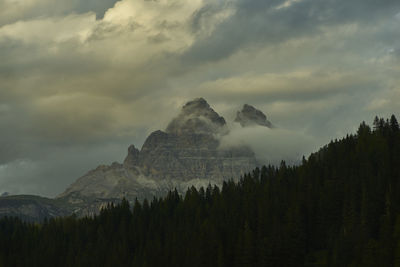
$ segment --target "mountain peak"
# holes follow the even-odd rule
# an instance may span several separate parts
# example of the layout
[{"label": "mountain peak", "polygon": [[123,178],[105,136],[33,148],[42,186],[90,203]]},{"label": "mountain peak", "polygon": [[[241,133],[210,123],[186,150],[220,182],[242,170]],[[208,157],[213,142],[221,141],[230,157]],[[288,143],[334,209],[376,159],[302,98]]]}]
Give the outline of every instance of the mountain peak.
[{"label": "mountain peak", "polygon": [[203,134],[215,134],[224,132],[226,129],[226,123],[225,119],[212,109],[204,98],[197,98],[193,100],[188,102],[183,106],[179,115],[172,120],[167,127],[166,132],[176,134],[190,133]]},{"label": "mountain peak", "polygon": [[244,104],[244,105],[241,111],[238,111],[236,117],[234,121],[239,123],[243,127],[255,125],[266,126],[264,127],[272,128],[272,125],[270,121],[268,121],[266,116],[263,112],[248,104]]},{"label": "mountain peak", "polygon": [[192,100],[187,102],[183,107],[183,109],[193,108],[200,109],[206,109],[210,108],[210,106],[204,98],[200,97],[201,98],[196,98]]},{"label": "mountain peak", "polygon": [[132,167],[137,165],[139,161],[139,151],[134,145],[130,145],[128,148],[128,152],[127,156],[124,161],[124,166],[129,167],[127,168],[132,168]]}]

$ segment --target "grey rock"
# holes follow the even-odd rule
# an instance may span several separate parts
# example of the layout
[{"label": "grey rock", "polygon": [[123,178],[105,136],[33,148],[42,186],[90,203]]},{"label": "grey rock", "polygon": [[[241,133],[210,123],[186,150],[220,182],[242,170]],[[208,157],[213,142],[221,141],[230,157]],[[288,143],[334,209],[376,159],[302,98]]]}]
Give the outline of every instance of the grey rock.
[{"label": "grey rock", "polygon": [[238,122],[243,127],[258,125],[263,126],[270,128],[272,128],[273,127],[271,122],[267,120],[267,118],[265,114],[261,111],[250,105],[246,104],[245,104],[242,109],[241,111],[238,111],[234,122]]},{"label": "grey rock", "polygon": [[257,165],[254,153],[247,147],[225,150],[219,149],[219,141],[211,135],[201,134],[189,134],[189,133],[177,135],[173,134],[162,133],[163,138],[162,141],[153,139],[153,134],[158,136],[161,132],[155,132],[146,140],[141,151],[140,166],[144,175],[154,177],[155,180],[174,180],[187,181],[195,179],[210,179],[218,181],[233,178],[237,178]]},{"label": "grey rock", "polygon": [[226,123],[225,119],[217,114],[203,98],[197,98],[184,105],[179,115],[171,121],[167,127],[166,132],[176,134],[190,133],[207,134],[222,134],[227,132]]},{"label": "grey rock", "polygon": [[135,166],[139,163],[139,151],[134,145],[130,145],[128,149],[128,154],[124,161],[123,165],[127,168],[131,168]]}]

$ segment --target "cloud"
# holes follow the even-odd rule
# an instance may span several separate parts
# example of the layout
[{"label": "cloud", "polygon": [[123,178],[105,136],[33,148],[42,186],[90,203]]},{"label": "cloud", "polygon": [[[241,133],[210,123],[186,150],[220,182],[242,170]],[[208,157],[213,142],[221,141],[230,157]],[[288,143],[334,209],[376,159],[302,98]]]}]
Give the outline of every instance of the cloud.
[{"label": "cloud", "polygon": [[[253,145],[260,155],[265,152],[265,160],[279,161],[278,157],[298,158],[317,143],[309,142],[310,137],[321,145],[330,140],[354,131],[360,121],[370,121],[375,115],[386,116],[397,112],[400,101],[400,63],[399,59],[400,37],[400,2],[395,0],[373,1],[357,0],[353,1],[337,0],[330,1],[308,0],[291,1],[277,0],[197,0],[193,1],[173,0],[146,1],[142,0],[53,1],[45,0],[0,0],[0,144],[1,186],[15,192],[39,192],[46,195],[53,195],[60,190],[55,181],[62,185],[70,183],[82,173],[74,171],[74,163],[89,170],[96,162],[111,162],[113,157],[122,158],[126,147],[133,142],[138,148],[151,131],[166,128],[167,124],[187,101],[200,96],[204,97],[216,111],[230,121],[238,109],[245,103],[254,105],[265,113],[270,121],[281,130],[266,132],[256,129],[233,131],[231,137],[234,142],[247,134],[257,141]],[[55,166],[53,174],[59,169],[59,175],[49,174],[49,166]],[[36,184],[49,183],[46,188],[34,189]],[[268,154],[272,149],[277,157]],[[84,154],[94,155],[90,160]]]},{"label": "cloud", "polygon": [[246,93],[253,96],[258,96],[271,102],[278,100],[291,100],[302,101],[317,100],[323,98],[328,98],[333,95],[345,93],[351,88],[354,92],[354,88],[365,88],[373,86],[375,89],[377,81],[372,78],[364,75],[366,73],[357,73],[327,72],[305,70],[286,73],[263,73],[261,74],[247,73],[243,75],[236,75],[232,77],[205,82],[198,88],[199,92],[213,92],[235,98],[239,95],[243,94],[243,88],[247,88]]},{"label": "cloud", "polygon": [[0,26],[14,23],[23,20],[29,20],[37,18],[60,16],[64,16],[73,13],[79,14],[91,12],[95,13],[97,18],[100,19],[104,16],[104,14],[108,9],[113,7],[119,0],[87,0],[83,1],[77,0],[71,0],[67,1],[63,0],[4,0],[0,2]]},{"label": "cloud", "polygon": [[53,197],[62,192],[78,177],[82,176],[91,169],[95,168],[101,164],[110,164],[115,161],[122,161],[126,154],[125,144],[116,142],[112,142],[102,146],[92,146],[88,145],[79,147],[75,147],[51,148],[47,147],[42,149],[36,157],[18,159],[4,164],[0,164],[0,187],[2,192],[9,192],[12,194],[35,194]]},{"label": "cloud", "polygon": [[[215,60],[223,59],[233,54],[241,48],[256,46],[273,45],[298,38],[322,34],[331,28],[352,23],[373,25],[373,21],[378,21],[384,17],[393,17],[400,8],[398,1],[390,0],[378,2],[372,1],[348,1],[344,0],[326,1],[311,0],[307,1],[287,1],[277,0],[273,1],[253,0],[230,1],[235,12],[222,23],[217,26],[213,34],[205,37],[196,42],[185,54],[185,60],[191,62]],[[201,12],[202,20],[206,21],[208,17],[213,15],[208,12]],[[198,15],[192,19],[198,21]]]},{"label": "cloud", "polygon": [[283,160],[291,164],[298,164],[301,160],[303,155],[307,156],[312,152],[319,148],[320,144],[315,138],[304,133],[288,130],[276,128],[272,129],[266,127],[258,126],[247,127],[243,128],[239,125],[235,124],[228,135],[222,137],[220,147],[225,148],[234,147],[240,145],[246,145],[252,148],[256,155],[258,162],[262,165],[274,164],[277,165]]}]

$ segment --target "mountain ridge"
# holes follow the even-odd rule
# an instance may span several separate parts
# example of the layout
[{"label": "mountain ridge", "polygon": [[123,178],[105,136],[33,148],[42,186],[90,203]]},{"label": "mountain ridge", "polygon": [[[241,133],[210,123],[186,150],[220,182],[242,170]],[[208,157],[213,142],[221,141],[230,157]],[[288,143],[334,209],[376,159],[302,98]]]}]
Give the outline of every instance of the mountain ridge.
[{"label": "mountain ridge", "polygon": [[[197,98],[186,103],[176,117],[171,120],[165,130],[157,130],[149,134],[140,149],[134,145],[130,145],[127,150],[127,155],[122,163],[115,162],[110,165],[100,165],[80,177],[54,199],[68,208],[66,213],[74,213],[80,216],[95,214],[109,202],[118,202],[122,197],[131,202],[163,196],[171,190],[177,189],[180,194],[184,194],[186,190],[192,186],[197,188],[205,187],[209,184],[221,186],[223,181],[231,179],[236,180],[259,165],[252,149],[246,145],[224,148],[220,147],[220,138],[230,133],[226,120],[211,107],[204,98]],[[242,127],[253,126],[263,120],[265,116],[260,110],[256,116],[247,116],[246,121],[256,120],[253,123],[248,123]]]},{"label": "mountain ridge", "polygon": [[76,181],[56,198],[63,198],[72,203],[80,202],[79,198],[120,198],[124,197],[131,201],[137,198],[142,199],[152,196],[159,196],[176,187],[181,194],[190,186],[205,186],[209,184],[221,185],[223,181],[231,178],[235,179],[254,168],[258,165],[254,152],[248,147],[243,145],[233,148],[220,148],[220,142],[218,137],[229,133],[225,119],[212,109],[204,98],[197,98],[183,105],[180,113],[169,123],[165,131],[159,130],[154,131],[147,137],[140,150],[133,145],[128,147],[128,153],[122,165],[115,163],[107,167],[99,167],[87,173]]}]

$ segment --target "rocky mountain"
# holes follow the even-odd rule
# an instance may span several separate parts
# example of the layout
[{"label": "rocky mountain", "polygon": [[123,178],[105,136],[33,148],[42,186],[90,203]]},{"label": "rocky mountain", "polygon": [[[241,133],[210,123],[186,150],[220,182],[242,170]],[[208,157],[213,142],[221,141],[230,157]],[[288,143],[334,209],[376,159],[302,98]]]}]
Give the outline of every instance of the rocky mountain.
[{"label": "rocky mountain", "polygon": [[[204,98],[197,98],[184,105],[179,113],[168,125],[165,131],[158,130],[148,136],[140,150],[133,145],[129,146],[127,156],[122,164],[115,162],[109,166],[102,165],[80,177],[55,199],[51,199],[35,197],[0,197],[0,216],[21,214],[21,217],[30,219],[57,216],[69,214],[88,215],[97,213],[102,207],[110,202],[117,202],[124,197],[132,202],[136,199],[151,199],[155,196],[163,196],[170,190],[177,189],[180,193],[184,193],[186,189],[192,186],[198,187],[210,184],[221,185],[224,180],[237,179],[243,174],[252,170],[258,165],[253,151],[245,145],[238,145],[234,147],[220,147],[220,139],[230,133],[225,119],[212,109]],[[262,112],[249,105],[244,105],[243,109],[237,113],[236,121],[244,127],[255,124],[270,127],[273,126]]]},{"label": "rocky mountain", "polygon": [[238,111],[234,122],[238,122],[243,127],[257,125],[264,126],[269,128],[273,127],[271,122],[267,120],[267,118],[265,114],[261,111],[250,105],[246,104],[245,104],[242,109],[241,111]]},{"label": "rocky mountain", "polygon": [[186,133],[207,134],[205,135],[214,134],[227,134],[226,122],[224,118],[222,117],[212,109],[205,99],[201,98],[197,98],[192,101],[190,101],[184,105],[179,115],[171,121],[167,127],[166,132],[172,134],[181,135]]},{"label": "rocky mountain", "polygon": [[240,146],[232,148],[220,148],[219,137],[228,133],[228,129],[224,118],[218,115],[203,98],[198,98],[184,105],[179,115],[170,122],[165,131],[158,130],[150,134],[139,151],[133,144],[128,149],[128,154],[122,164],[114,163],[110,166],[100,166],[80,178],[57,198],[63,199],[72,204],[79,204],[101,199],[119,199],[124,197],[132,201],[136,198],[140,199],[149,198],[166,194],[170,190],[176,188],[182,193],[189,187],[193,185],[198,187],[213,184],[221,185],[223,181],[231,178],[236,179],[241,175],[253,169],[258,165],[253,151],[248,146]]}]

